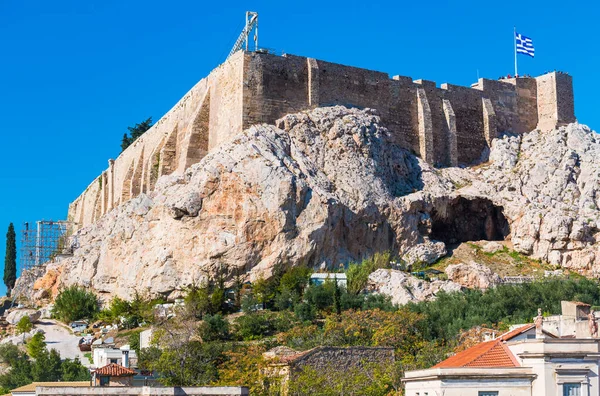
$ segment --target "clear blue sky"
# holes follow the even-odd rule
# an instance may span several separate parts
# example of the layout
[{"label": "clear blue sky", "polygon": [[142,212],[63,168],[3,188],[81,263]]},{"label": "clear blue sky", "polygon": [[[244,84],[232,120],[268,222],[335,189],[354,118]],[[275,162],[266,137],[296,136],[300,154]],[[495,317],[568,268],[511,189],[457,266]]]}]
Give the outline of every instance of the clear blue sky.
[{"label": "clear blue sky", "polygon": [[493,78],[513,72],[513,26],[535,41],[536,59],[520,56],[520,72],[534,75],[556,69],[570,72],[574,78],[577,117],[579,121],[600,128],[600,115],[596,99],[600,86],[597,76],[600,51],[597,29],[600,6],[591,2],[567,2],[554,0],[509,2],[457,1],[389,1],[302,2],[105,0],[66,1],[62,0],[0,0],[0,130],[2,141],[2,166],[0,170],[0,263],[4,257],[4,233],[9,222],[14,222],[18,231],[24,221],[65,218],[68,205],[107,165],[107,159],[118,156],[120,140],[127,127],[150,116],[157,120],[191,87],[224,60],[242,26],[245,10],[254,10],[260,13],[260,45],[279,51],[418,78],[464,85],[474,82],[478,76]]}]

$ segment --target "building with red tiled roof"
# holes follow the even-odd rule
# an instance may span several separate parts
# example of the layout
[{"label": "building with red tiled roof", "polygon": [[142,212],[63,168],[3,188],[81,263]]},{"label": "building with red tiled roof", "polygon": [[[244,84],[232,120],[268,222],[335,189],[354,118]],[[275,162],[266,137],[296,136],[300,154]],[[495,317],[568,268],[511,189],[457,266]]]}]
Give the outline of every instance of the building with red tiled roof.
[{"label": "building with red tiled roof", "polygon": [[[540,315],[536,319],[539,328],[534,324],[519,325],[493,340],[483,342],[449,357],[429,369],[405,372],[405,396],[431,396],[435,395],[454,396],[527,396],[535,395],[558,396],[600,396],[600,344],[596,334],[591,332],[595,324],[595,316],[590,311],[589,305],[575,302],[562,302],[563,314],[544,318]],[[558,330],[553,333],[547,329]],[[590,330],[584,332],[584,326]]]},{"label": "building with red tiled roof", "polygon": [[137,372],[129,368],[113,363],[112,363],[93,371],[92,383],[96,386],[132,386],[133,382],[133,378],[137,373]]}]

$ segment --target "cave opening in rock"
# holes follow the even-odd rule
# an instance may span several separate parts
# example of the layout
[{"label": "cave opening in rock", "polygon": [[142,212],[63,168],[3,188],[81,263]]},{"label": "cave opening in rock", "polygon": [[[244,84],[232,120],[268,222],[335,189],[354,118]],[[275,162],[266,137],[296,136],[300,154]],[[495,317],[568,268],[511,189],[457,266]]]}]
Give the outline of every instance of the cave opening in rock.
[{"label": "cave opening in rock", "polygon": [[485,240],[504,240],[510,233],[509,224],[503,213],[503,207],[494,205],[490,200],[483,198],[475,198],[469,199],[462,197],[457,197],[452,199],[439,202],[435,205],[431,213],[431,238],[451,245],[463,242]]}]

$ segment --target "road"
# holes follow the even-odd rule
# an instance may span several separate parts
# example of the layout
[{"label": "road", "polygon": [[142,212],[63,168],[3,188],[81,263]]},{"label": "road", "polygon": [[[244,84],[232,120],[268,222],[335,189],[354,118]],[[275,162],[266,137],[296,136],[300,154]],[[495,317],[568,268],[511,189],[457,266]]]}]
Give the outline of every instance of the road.
[{"label": "road", "polygon": [[68,358],[73,359],[77,356],[83,365],[87,367],[90,366],[90,362],[79,349],[78,344],[80,338],[72,333],[65,325],[61,324],[54,320],[48,319],[39,320],[35,325],[35,327],[44,330],[45,340],[48,349],[56,349],[60,354],[63,359]]}]

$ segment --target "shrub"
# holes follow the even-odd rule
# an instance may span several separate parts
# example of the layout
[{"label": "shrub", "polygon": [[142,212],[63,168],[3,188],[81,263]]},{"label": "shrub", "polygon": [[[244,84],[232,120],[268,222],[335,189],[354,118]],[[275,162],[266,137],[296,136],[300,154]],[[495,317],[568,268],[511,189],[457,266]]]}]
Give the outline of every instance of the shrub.
[{"label": "shrub", "polygon": [[294,312],[296,316],[299,320],[304,322],[307,321],[313,321],[316,317],[316,312],[315,308],[311,304],[303,302],[295,306]]},{"label": "shrub", "polygon": [[24,315],[19,321],[16,326],[16,330],[18,334],[26,333],[32,330],[33,326],[29,317],[30,316]]},{"label": "shrub", "polygon": [[272,316],[265,312],[254,312],[239,317],[235,320],[236,328],[236,333],[239,338],[245,341],[256,340],[272,334],[275,329],[275,327],[271,317]]},{"label": "shrub", "polygon": [[29,356],[36,359],[42,354],[46,347],[45,340],[45,336],[41,333],[36,333],[26,344],[26,349]]},{"label": "shrub", "polygon": [[376,270],[382,268],[389,268],[391,259],[391,255],[388,251],[384,253],[377,253],[372,257],[365,259],[360,263],[354,263],[350,264],[346,272],[348,279],[348,292],[352,294],[358,294],[366,287],[369,275]]},{"label": "shrub", "polygon": [[71,286],[61,291],[56,298],[53,310],[52,312],[54,317],[66,323],[76,320],[93,318],[99,309],[98,301],[95,295],[81,287],[77,286]]},{"label": "shrub", "polygon": [[222,341],[230,339],[230,335],[229,322],[220,314],[216,314],[214,315],[206,315],[203,321],[200,325],[199,330],[199,334],[201,338],[204,342],[216,341],[218,340]]}]

